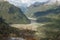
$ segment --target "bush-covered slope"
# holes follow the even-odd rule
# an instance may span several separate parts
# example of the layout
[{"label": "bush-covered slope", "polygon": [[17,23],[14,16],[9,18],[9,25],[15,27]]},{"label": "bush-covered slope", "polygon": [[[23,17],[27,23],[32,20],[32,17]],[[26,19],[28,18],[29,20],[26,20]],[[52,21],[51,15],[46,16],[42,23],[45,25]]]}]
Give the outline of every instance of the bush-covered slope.
[{"label": "bush-covered slope", "polygon": [[1,18],[6,19],[4,20],[8,23],[14,23],[15,25],[15,23],[19,24],[30,23],[30,21],[28,19],[23,13],[20,8],[15,7],[14,5],[10,4],[7,2],[0,2],[0,17],[3,17]]},{"label": "bush-covered slope", "polygon": [[[53,21],[42,26],[40,26],[36,29],[38,29],[38,33],[41,34],[36,37],[39,37],[39,40],[60,40],[60,14],[56,14],[58,15],[52,15],[51,17],[51,14],[49,18],[53,20],[50,21]],[[44,37],[41,37],[42,36]]]},{"label": "bush-covered slope", "polygon": [[[56,7],[58,8],[52,9],[47,10],[49,11],[44,11],[44,12],[39,15],[41,16],[38,16],[37,21],[37,22],[41,23],[42,22],[52,22],[52,20],[55,21],[52,19],[50,19],[54,17],[55,19],[57,14],[57,16],[60,15],[60,6]],[[38,14],[37,12],[36,16]],[[43,16],[43,14],[44,14],[44,15]]]}]

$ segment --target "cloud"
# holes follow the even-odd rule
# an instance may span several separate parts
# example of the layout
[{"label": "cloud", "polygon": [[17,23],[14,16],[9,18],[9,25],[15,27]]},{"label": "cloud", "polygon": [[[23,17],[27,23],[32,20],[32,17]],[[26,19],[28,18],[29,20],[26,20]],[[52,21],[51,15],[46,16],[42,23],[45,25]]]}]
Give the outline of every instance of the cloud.
[{"label": "cloud", "polygon": [[21,9],[23,12],[27,10],[27,6],[28,7],[34,3],[37,2],[45,2],[49,0],[7,0],[8,2],[20,8],[21,8]]},{"label": "cloud", "polygon": [[36,2],[46,2],[48,0],[8,0],[8,2],[17,6],[23,6],[21,5],[25,4],[25,6],[29,7],[30,5]]}]

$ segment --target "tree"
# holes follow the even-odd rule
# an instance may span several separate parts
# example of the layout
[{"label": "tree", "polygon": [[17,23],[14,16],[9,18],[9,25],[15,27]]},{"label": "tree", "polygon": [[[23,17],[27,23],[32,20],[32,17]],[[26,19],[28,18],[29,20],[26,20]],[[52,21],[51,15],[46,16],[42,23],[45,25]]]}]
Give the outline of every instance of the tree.
[{"label": "tree", "polygon": [[5,19],[0,18],[0,40],[5,40],[5,37],[7,39],[9,35],[8,29],[9,31],[9,25],[3,20]]}]

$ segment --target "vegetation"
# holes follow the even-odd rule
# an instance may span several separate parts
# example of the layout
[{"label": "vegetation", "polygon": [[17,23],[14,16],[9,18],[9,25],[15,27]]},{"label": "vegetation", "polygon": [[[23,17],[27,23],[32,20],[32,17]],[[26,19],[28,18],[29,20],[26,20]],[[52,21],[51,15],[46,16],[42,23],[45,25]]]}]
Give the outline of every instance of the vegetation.
[{"label": "vegetation", "polygon": [[27,16],[30,17],[34,17],[38,19],[36,21],[41,24],[41,23],[45,25],[40,26],[42,25],[39,25],[38,29],[37,27],[37,31],[35,36],[37,39],[38,40],[60,40],[60,6],[56,5],[58,4],[55,4],[51,5],[43,5],[35,7],[34,6],[30,6],[27,12],[26,13]]},{"label": "vegetation", "polygon": [[[54,19],[56,15],[60,15],[60,6],[57,6],[55,9],[50,9],[46,11],[44,11],[40,13],[41,12],[37,13],[35,15],[37,15],[36,17],[37,17],[37,21],[38,23],[51,22],[54,21]],[[39,16],[37,14],[39,14]],[[38,17],[37,16],[38,16]],[[52,19],[51,19],[52,18]]]},{"label": "vegetation", "polygon": [[[0,18],[0,40],[8,40],[8,38],[9,38],[11,33],[13,33],[17,35],[17,36],[19,36],[15,33],[19,31],[19,29],[9,26],[10,25],[3,20],[5,19]],[[13,36],[13,35],[12,34],[12,36]]]},{"label": "vegetation", "polygon": [[52,11],[53,13],[53,10],[57,8],[58,5],[56,4],[52,4],[54,5],[42,5],[35,7],[33,5],[29,7],[27,11],[25,12],[26,16],[30,17],[34,17],[43,16],[49,14],[47,13]]},{"label": "vegetation", "polygon": [[[30,17],[36,17],[37,18],[37,21],[38,23],[44,23],[44,25],[43,26],[39,25],[39,27],[37,28],[37,32],[36,31],[28,30],[27,28],[26,30],[21,30],[17,28],[12,27],[9,25],[9,23],[14,23],[15,24],[15,23],[19,23],[19,24],[26,24],[26,23],[30,23],[30,20],[27,18],[20,9],[14,6],[15,6],[8,3],[8,2],[0,2],[0,40],[7,40],[8,39],[8,37],[21,37],[25,39],[26,38],[27,40],[36,40],[34,39],[34,35],[36,37],[37,40],[60,40],[60,6],[56,6],[56,5],[48,5],[48,6],[43,5],[38,7],[35,7],[33,8],[33,6],[31,8],[30,7],[28,12],[29,14],[26,15],[30,15]],[[46,8],[44,9],[44,8]],[[32,13],[30,14],[30,13]],[[42,6],[43,6],[43,7]],[[33,8],[33,9],[32,8]],[[36,32],[36,33],[35,33]],[[35,35],[36,34],[36,35]]]},{"label": "vegetation", "polygon": [[[3,20],[5,19],[0,18],[0,40],[7,40],[11,37],[19,37],[27,39],[25,38],[29,39],[30,38],[34,38],[35,31],[29,30],[25,29],[27,30],[21,30],[17,28],[12,27],[7,23]],[[26,36],[26,34],[27,34],[27,35]]]},{"label": "vegetation", "polygon": [[40,27],[38,27],[38,31],[39,35],[38,36],[39,40],[60,40],[60,17],[59,19],[60,15],[60,14],[56,14],[58,15],[54,15],[49,18],[54,20],[51,20],[53,21],[49,23],[45,22],[46,23],[48,23]]},{"label": "vegetation", "polygon": [[15,7],[14,5],[10,4],[7,2],[0,2],[0,16],[1,18],[2,16],[3,20],[4,18],[7,23],[11,23],[12,25],[12,23],[17,24],[25,24],[30,23],[30,19],[29,21],[28,19],[23,13],[20,8]]}]

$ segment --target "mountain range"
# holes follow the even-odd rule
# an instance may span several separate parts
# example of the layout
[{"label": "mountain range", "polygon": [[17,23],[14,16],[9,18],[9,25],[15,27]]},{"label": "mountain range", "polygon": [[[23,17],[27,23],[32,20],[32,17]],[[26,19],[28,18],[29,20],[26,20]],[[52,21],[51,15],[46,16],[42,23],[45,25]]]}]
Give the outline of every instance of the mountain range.
[{"label": "mountain range", "polygon": [[[25,12],[26,16],[29,16],[29,17],[34,17],[34,14],[37,14],[38,17],[39,14],[42,14],[43,12],[47,10],[50,10],[50,9],[52,10],[53,9],[56,8],[57,4],[53,4],[53,5],[45,5],[43,4],[43,5],[38,5],[37,7],[36,5],[31,5],[26,12]],[[41,13],[39,13],[40,11]],[[36,16],[36,15],[35,15]]]},{"label": "mountain range", "polygon": [[[42,4],[44,5],[36,5],[38,6],[34,5],[31,5],[25,13],[25,14],[27,17],[36,18],[37,20],[37,22],[41,23],[42,22],[46,22],[50,21],[51,23],[51,19],[52,17],[51,16],[54,16],[55,18],[55,15],[60,15],[60,5],[59,5],[56,3],[55,3],[51,5],[50,4],[48,5]],[[47,16],[47,17],[46,18],[46,16]],[[50,16],[50,19],[49,17]]]},{"label": "mountain range", "polygon": [[[30,23],[30,20],[27,17],[34,17],[38,19],[39,17],[44,16],[54,13],[55,14],[56,13],[56,14],[59,13],[60,9],[59,7],[57,8],[58,5],[57,5],[57,3],[55,3],[51,5],[45,5],[46,3],[49,3],[51,1],[43,2],[44,3],[36,2],[30,6],[28,7],[28,10],[23,14],[23,12],[21,11],[21,8],[23,8],[23,10],[26,10],[21,6],[21,8],[17,7],[12,4],[9,3],[9,2],[5,1],[5,2],[0,2],[0,10],[1,12],[0,12],[0,17],[4,18],[4,19],[6,19],[6,20],[8,23],[22,23],[23,24],[23,23]],[[24,14],[26,14],[24,15]],[[9,15],[7,16],[7,15]],[[25,16],[25,15],[27,15]],[[26,17],[26,16],[28,16]],[[23,5],[24,6],[24,5]],[[18,21],[17,21],[18,20]]]},{"label": "mountain range", "polygon": [[[57,2],[59,5],[60,3],[59,4],[60,1],[59,0],[55,1],[57,0],[52,1],[54,0],[44,0],[46,1],[40,0],[42,1],[38,0],[16,0],[18,1],[14,0],[7,0],[9,3],[14,5],[20,8],[21,8],[21,9],[23,12],[27,10],[25,9],[29,9],[27,8],[30,7],[32,5],[42,5],[40,4],[48,5],[46,4],[50,5],[51,3],[51,5]],[[24,9],[23,10],[23,8],[24,8]]]}]

